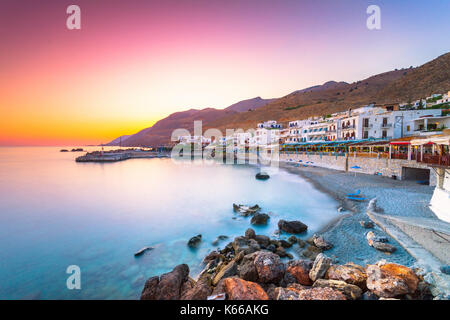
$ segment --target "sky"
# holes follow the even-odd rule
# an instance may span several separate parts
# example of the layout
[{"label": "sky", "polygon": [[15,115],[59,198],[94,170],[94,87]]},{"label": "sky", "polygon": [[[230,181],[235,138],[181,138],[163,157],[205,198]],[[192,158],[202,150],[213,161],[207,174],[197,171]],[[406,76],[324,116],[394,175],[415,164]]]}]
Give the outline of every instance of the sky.
[{"label": "sky", "polygon": [[[153,124],[171,113],[192,108],[224,108],[238,101],[259,96],[266,98],[281,97],[293,91],[331,80],[353,82],[375,74],[399,68],[420,65],[450,51],[450,0],[417,1],[409,0],[370,1],[300,0],[159,0],[69,0],[0,0],[0,145],[80,145],[105,143],[123,134],[132,134]],[[66,26],[67,6],[77,4],[81,10],[81,30],[69,30]],[[366,26],[367,6],[377,4],[381,10],[381,30],[369,30]]]}]

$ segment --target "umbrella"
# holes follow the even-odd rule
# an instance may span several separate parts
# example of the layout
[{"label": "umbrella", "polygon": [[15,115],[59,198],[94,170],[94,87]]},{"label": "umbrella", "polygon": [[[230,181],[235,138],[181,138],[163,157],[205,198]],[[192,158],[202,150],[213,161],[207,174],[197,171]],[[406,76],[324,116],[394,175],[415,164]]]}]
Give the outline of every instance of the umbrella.
[{"label": "umbrella", "polygon": [[[362,168],[358,166],[355,166],[351,167],[351,169],[360,169]],[[355,178],[356,176],[356,171],[355,173]]]}]

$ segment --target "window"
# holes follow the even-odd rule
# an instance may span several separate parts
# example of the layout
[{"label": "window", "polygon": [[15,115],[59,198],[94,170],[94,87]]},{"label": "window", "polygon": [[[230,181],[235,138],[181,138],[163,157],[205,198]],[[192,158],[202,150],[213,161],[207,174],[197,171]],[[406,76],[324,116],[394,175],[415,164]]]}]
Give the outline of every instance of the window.
[{"label": "window", "polygon": [[384,130],[382,132],[382,138],[386,138],[387,136],[387,132],[388,131]]},{"label": "window", "polygon": [[408,124],[406,128],[407,130],[408,133],[410,130],[410,126]]}]

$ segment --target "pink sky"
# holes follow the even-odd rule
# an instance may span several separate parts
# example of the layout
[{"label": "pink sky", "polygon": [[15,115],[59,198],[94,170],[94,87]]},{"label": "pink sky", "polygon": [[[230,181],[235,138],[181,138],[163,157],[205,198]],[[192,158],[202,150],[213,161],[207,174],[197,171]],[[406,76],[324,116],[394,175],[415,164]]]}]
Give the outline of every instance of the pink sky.
[{"label": "pink sky", "polygon": [[[0,71],[0,107],[2,112],[0,144],[94,144],[106,142],[120,135],[134,133],[173,112],[193,108],[215,107],[223,108],[240,100],[260,96],[264,98],[280,97],[298,89],[332,80],[352,82],[374,74],[397,68],[419,65],[449,51],[449,44],[441,37],[449,31],[448,1],[427,4],[411,1],[379,1],[382,12],[382,30],[370,32],[366,27],[368,1],[218,1],[214,0],[168,1],[6,1],[0,3]],[[82,17],[82,30],[66,29],[66,9],[69,4],[80,5]]]}]

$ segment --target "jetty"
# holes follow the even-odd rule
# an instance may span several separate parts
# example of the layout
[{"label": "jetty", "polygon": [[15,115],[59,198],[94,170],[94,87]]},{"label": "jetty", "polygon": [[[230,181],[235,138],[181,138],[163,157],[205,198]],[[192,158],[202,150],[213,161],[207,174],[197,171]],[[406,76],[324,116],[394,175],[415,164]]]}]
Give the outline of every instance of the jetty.
[{"label": "jetty", "polygon": [[127,150],[117,149],[119,150],[103,151],[97,151],[86,153],[86,154],[75,159],[76,162],[114,162],[121,161],[129,159],[146,158],[168,158],[170,154],[140,149],[125,149]]}]

